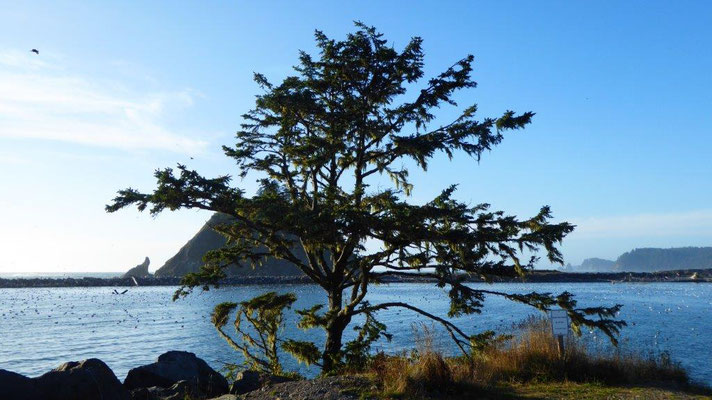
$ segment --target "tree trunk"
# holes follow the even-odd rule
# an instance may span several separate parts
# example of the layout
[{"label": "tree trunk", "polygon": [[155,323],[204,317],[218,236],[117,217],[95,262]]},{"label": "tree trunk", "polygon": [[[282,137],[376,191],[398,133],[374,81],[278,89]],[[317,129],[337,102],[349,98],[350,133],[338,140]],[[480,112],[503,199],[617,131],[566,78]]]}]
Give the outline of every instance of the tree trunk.
[{"label": "tree trunk", "polygon": [[335,372],[340,362],[340,352],[342,344],[342,337],[344,328],[339,324],[331,324],[326,328],[327,336],[322,358],[323,364],[322,373],[327,374]]},{"label": "tree trunk", "polygon": [[329,293],[329,311],[330,319],[326,327],[326,340],[322,357],[322,374],[328,374],[334,372],[338,368],[340,361],[340,355],[342,343],[343,332],[350,321],[350,317],[346,317],[338,314],[342,307],[342,292],[338,290]]}]

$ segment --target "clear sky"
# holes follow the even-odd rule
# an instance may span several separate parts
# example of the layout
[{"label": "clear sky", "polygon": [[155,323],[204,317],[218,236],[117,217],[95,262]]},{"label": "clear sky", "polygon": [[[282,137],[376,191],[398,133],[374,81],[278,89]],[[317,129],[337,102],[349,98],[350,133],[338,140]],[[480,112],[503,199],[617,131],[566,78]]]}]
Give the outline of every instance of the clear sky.
[{"label": "clear sky", "polygon": [[[131,209],[108,215],[102,209],[118,189],[130,186],[151,190],[153,169],[182,162],[210,176],[235,171],[220,151],[220,144],[231,143],[242,113],[250,109],[257,91],[251,72],[259,71],[275,82],[285,77],[296,62],[298,49],[313,51],[313,30],[318,28],[334,38],[343,38],[356,19],[375,26],[399,49],[413,36],[424,37],[427,77],[436,74],[468,53],[475,54],[477,88],[459,96],[461,104],[479,103],[482,116],[493,116],[507,109],[537,112],[532,126],[509,137],[478,164],[463,156],[437,159],[426,174],[414,173],[414,201],[426,201],[450,183],[460,183],[459,198],[474,203],[485,202],[511,213],[530,217],[542,205],[551,204],[556,218],[579,225],[563,246],[565,261],[577,264],[587,257],[613,258],[635,247],[712,246],[712,2],[648,1],[617,2],[525,1],[395,1],[153,2],[139,1],[103,2],[5,2],[0,9],[0,272],[123,271],[150,256],[154,271],[197,231],[209,215],[204,212],[165,213],[154,219]],[[454,115],[454,109],[443,108],[442,118]],[[249,190],[255,183],[247,180],[239,184]]]}]

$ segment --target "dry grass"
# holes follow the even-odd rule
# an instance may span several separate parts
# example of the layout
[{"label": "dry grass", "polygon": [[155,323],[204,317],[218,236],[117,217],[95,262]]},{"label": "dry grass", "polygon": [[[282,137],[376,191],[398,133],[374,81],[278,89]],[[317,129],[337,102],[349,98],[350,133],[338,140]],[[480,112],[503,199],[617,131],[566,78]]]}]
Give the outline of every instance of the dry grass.
[{"label": "dry grass", "polygon": [[667,356],[649,357],[618,352],[613,354],[595,354],[574,338],[568,339],[564,356],[560,356],[556,341],[546,320],[531,319],[519,325],[515,335],[508,339],[499,341],[468,358],[464,357],[446,358],[433,345],[433,331],[427,327],[421,327],[416,337],[417,349],[410,354],[391,356],[380,354],[373,358],[368,372],[377,382],[382,391],[382,395],[388,398],[460,398],[459,394],[491,393],[492,389],[504,385],[539,384],[568,382],[591,383],[610,386],[615,385],[659,386],[692,389],[687,373]]},{"label": "dry grass", "polygon": [[630,353],[597,354],[586,348],[582,342],[571,336],[566,341],[564,357],[560,357],[557,343],[545,319],[530,319],[519,326],[519,334],[503,345],[490,347],[473,357],[472,364],[475,381],[482,383],[490,383],[500,381],[533,382],[565,381],[584,382],[598,382],[608,384],[632,384],[661,381],[684,385],[689,384],[689,378],[685,370],[671,361],[665,353],[656,357]]}]

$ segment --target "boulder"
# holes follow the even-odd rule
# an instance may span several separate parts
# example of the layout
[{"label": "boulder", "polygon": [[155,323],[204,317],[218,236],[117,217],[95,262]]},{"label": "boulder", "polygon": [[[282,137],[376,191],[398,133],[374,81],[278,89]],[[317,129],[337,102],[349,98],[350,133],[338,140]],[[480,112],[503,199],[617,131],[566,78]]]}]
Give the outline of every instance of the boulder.
[{"label": "boulder", "polygon": [[43,397],[41,392],[36,387],[33,380],[30,378],[13,372],[0,369],[0,392],[2,392],[2,398],[8,400],[35,400]]},{"label": "boulder", "polygon": [[150,264],[150,260],[147,256],[144,261],[144,262],[132,268],[123,275],[123,278],[128,278],[132,277],[141,278],[149,277],[152,275],[148,272],[148,268]]},{"label": "boulder", "polygon": [[69,362],[37,378],[32,379],[36,387],[42,394],[41,398],[45,400],[130,400],[130,394],[116,377],[111,369],[103,362],[97,359],[89,359],[78,362]]},{"label": "boulder", "polygon": [[132,392],[136,389],[156,387],[161,388],[169,388],[180,381],[187,381],[187,384],[192,385],[205,395],[211,397],[219,396],[228,392],[228,384],[225,378],[214,370],[203,360],[192,353],[179,351],[170,351],[159,356],[157,362],[139,367],[130,370],[124,382],[124,387]]},{"label": "boulder", "polygon": [[230,387],[229,394],[239,395],[254,391],[271,384],[281,383],[294,380],[294,379],[286,377],[274,375],[264,372],[249,370],[238,372],[236,379]]},{"label": "boulder", "polygon": [[131,400],[182,400],[189,398],[194,400],[207,398],[207,395],[201,392],[193,382],[185,381],[180,381],[168,388],[155,387],[135,389],[131,391]]}]

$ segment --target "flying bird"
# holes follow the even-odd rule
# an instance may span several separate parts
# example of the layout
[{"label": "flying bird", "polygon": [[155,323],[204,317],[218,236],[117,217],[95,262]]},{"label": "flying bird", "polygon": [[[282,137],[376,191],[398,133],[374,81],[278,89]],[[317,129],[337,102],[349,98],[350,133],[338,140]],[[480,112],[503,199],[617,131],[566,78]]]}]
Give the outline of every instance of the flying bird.
[{"label": "flying bird", "polygon": [[127,289],[123,291],[119,294],[124,294],[129,291],[128,290],[128,289]]},{"label": "flying bird", "polygon": [[32,52],[38,55],[39,55],[39,51],[37,49],[33,49],[29,52]]}]

